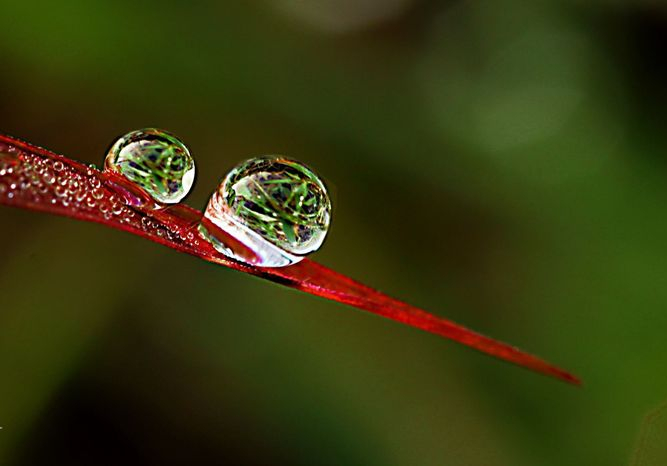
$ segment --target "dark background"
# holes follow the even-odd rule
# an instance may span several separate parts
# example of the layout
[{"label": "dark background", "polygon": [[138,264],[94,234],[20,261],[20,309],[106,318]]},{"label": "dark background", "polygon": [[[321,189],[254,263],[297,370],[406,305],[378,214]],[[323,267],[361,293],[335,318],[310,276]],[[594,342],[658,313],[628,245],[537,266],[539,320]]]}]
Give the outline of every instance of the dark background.
[{"label": "dark background", "polygon": [[635,455],[645,416],[667,398],[667,239],[666,82],[667,9],[662,1],[585,1],[269,0],[250,2],[109,1],[0,2],[0,131],[99,166],[114,137],[133,129],[155,126],[174,132],[188,144],[197,162],[198,181],[187,203],[202,208],[221,177],[240,159],[278,152],[308,163],[323,175],[333,190],[334,214],[330,237],[315,259],[400,298],[546,357],[583,377],[586,386],[579,389],[521,370],[419,331],[221,268],[106,227],[0,207],[0,465],[240,464],[437,466],[446,465],[665,465],[648,457],[667,442],[667,429],[652,429],[641,455]]}]

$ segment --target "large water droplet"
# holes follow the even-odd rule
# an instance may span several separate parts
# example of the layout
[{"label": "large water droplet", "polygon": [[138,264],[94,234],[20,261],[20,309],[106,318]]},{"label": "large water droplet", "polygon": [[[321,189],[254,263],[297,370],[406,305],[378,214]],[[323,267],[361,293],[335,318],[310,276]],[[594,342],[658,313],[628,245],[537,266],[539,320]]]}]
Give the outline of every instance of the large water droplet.
[{"label": "large water droplet", "polygon": [[144,129],[131,132],[117,140],[108,152],[105,161],[105,169],[118,173],[142,189],[156,201],[163,204],[171,204],[180,202],[189,192],[193,185],[195,174],[195,166],[194,161],[187,148],[181,141],[174,136],[164,131],[156,129]]},{"label": "large water droplet", "polygon": [[300,261],[306,255],[317,250],[322,245],[329,227],[331,212],[331,203],[324,184],[312,170],[298,162],[281,157],[266,157],[252,159],[242,163],[231,171],[211,197],[199,229],[200,233],[219,251],[237,260],[265,267],[278,267],[290,265]]}]

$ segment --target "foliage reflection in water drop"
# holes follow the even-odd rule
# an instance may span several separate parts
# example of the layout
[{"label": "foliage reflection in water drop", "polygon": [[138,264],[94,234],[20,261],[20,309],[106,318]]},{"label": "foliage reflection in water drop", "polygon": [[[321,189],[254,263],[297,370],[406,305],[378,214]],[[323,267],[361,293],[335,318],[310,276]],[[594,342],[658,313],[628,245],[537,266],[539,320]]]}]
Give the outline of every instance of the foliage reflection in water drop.
[{"label": "foliage reflection in water drop", "polygon": [[[290,265],[299,261],[306,255],[320,248],[328,231],[331,215],[331,202],[324,183],[313,171],[301,163],[281,157],[264,157],[247,160],[232,170],[212,195],[204,214],[206,219],[200,230],[220,251],[233,257],[256,265],[273,267]],[[217,233],[219,229],[235,237],[248,249],[254,253],[249,261],[246,254],[239,253],[219,239]]]},{"label": "foliage reflection in water drop", "polygon": [[189,192],[193,186],[195,174],[195,166],[194,161],[187,147],[178,138],[163,130],[149,128],[131,132],[118,139],[110,149],[105,161],[105,168],[120,174],[136,185],[140,187],[158,203],[171,204],[180,202]]}]

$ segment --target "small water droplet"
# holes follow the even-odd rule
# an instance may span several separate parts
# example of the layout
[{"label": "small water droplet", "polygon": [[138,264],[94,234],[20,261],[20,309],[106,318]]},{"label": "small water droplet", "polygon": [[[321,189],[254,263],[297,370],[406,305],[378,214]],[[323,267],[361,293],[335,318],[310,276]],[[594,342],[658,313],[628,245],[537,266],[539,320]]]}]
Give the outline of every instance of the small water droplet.
[{"label": "small water droplet", "polygon": [[60,185],[57,185],[55,188],[55,193],[57,197],[63,198],[67,196],[67,192],[66,188]]},{"label": "small water droplet", "polygon": [[73,195],[77,192],[79,188],[79,184],[77,180],[73,179],[70,179],[68,185],[68,192]]},{"label": "small water droplet", "polygon": [[124,210],[124,206],[123,208],[122,204],[112,204],[112,213],[117,216],[123,214]]},{"label": "small water droplet", "polygon": [[194,182],[195,172],[195,166],[194,161],[187,148],[181,141],[174,136],[164,131],[156,129],[145,129],[131,132],[117,140],[110,150],[105,160],[105,170],[111,170],[121,175],[142,189],[154,200],[163,204],[172,204],[180,202],[190,191]]},{"label": "small water droplet", "polygon": [[222,253],[241,261],[265,267],[278,267],[290,265],[298,262],[321,246],[327,234],[331,213],[331,202],[324,184],[313,171],[301,163],[281,157],[264,157],[245,161],[231,171],[211,197],[199,228],[200,235]]},{"label": "small water droplet", "polygon": [[56,181],[56,177],[54,173],[49,170],[43,172],[43,180],[48,184],[54,184]]},{"label": "small water droplet", "polygon": [[102,199],[104,196],[104,192],[101,188],[97,188],[93,190],[92,193],[93,198],[97,199],[98,200]]}]

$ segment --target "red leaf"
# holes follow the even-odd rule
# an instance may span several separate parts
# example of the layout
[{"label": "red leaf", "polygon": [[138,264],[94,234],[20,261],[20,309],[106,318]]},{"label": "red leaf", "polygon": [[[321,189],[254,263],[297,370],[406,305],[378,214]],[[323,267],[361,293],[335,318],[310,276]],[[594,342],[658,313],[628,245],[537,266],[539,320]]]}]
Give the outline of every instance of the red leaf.
[{"label": "red leaf", "polygon": [[148,201],[147,196],[117,175],[90,167],[22,141],[0,135],[0,204],[47,212],[99,223],[135,234],[188,254],[309,293],[356,307],[450,339],[496,357],[573,384],[581,383],[576,377],[563,370],[507,344],[493,340],[459,325],[392,298],[334,271],[307,259],[293,266],[282,268],[266,268],[250,266],[233,260],[220,253],[198,235],[197,227],[202,217],[201,212],[184,205],[179,205],[157,210],[145,206]]}]

